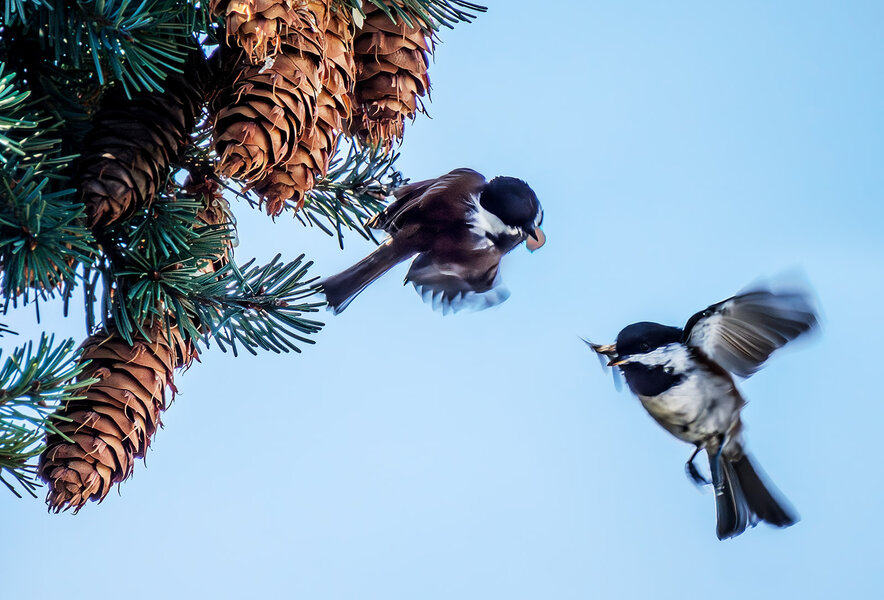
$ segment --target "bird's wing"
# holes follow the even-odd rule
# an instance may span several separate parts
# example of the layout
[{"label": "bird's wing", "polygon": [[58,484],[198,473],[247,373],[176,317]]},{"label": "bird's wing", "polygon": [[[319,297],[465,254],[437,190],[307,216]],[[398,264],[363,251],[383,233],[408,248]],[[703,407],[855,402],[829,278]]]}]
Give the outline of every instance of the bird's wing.
[{"label": "bird's wing", "polygon": [[393,217],[401,212],[410,204],[418,200],[428,188],[436,182],[436,179],[430,179],[405,185],[398,188],[393,192],[394,200],[382,211],[376,214],[366,222],[365,227],[380,230],[386,230]]},{"label": "bird's wing", "polygon": [[441,225],[450,219],[463,220],[464,214],[472,207],[471,196],[480,193],[485,184],[485,178],[474,170],[463,168],[454,170],[438,178],[414,183],[401,187],[394,192],[395,200],[383,211],[375,216],[366,223],[366,227],[383,230],[390,234],[403,228],[413,221]]},{"label": "bird's wing", "polygon": [[809,295],[803,292],[776,293],[765,290],[757,290],[738,295],[710,306],[689,319],[684,330],[684,343],[701,351],[711,359],[733,373],[743,377],[748,377],[758,370],[774,351],[816,326],[817,318]]},{"label": "bird's wing", "polygon": [[481,310],[500,303],[507,299],[509,293],[501,284],[499,267],[502,256],[498,249],[491,245],[479,246],[480,238],[476,236],[476,246],[471,250],[466,249],[459,251],[457,255],[434,252],[424,252],[418,255],[412,264],[406,277],[426,302],[431,303],[434,309],[440,310],[445,314],[466,309]]}]

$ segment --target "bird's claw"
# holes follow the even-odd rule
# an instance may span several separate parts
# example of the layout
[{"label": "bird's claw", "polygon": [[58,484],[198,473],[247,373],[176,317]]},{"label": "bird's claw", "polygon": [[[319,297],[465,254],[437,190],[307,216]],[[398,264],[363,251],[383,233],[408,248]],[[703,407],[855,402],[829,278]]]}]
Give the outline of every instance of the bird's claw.
[{"label": "bird's claw", "polygon": [[685,469],[687,477],[698,487],[702,487],[711,484],[712,482],[704,477],[697,468],[694,462],[697,455],[702,450],[702,446],[699,445],[695,447],[693,452],[685,464]]},{"label": "bird's claw", "polygon": [[703,487],[712,483],[711,481],[706,478],[701,474],[692,459],[685,464],[685,470],[688,477],[697,487]]}]

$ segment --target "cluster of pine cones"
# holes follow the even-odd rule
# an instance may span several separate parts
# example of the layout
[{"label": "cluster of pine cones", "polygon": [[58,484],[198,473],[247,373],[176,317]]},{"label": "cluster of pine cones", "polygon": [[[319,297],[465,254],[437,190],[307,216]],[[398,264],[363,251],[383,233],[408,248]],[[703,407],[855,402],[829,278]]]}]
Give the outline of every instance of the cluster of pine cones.
[{"label": "cluster of pine cones", "polygon": [[427,66],[432,40],[431,30],[418,16],[395,21],[383,10],[368,1],[362,5],[364,16],[341,4],[327,0],[212,0],[211,11],[225,19],[228,44],[221,59],[226,72],[236,73],[236,79],[213,103],[214,141],[223,175],[244,180],[264,199],[267,213],[277,215],[288,205],[297,208],[303,203],[304,193],[313,187],[315,178],[325,174],[341,132],[375,145],[387,145],[403,135],[404,118],[415,116],[419,100],[428,90]]},{"label": "cluster of pine cones", "polygon": [[[340,0],[211,0],[210,10],[225,23],[226,42],[209,62],[200,48],[194,47],[181,72],[164,79],[162,92],[142,91],[128,97],[119,87],[105,93],[75,168],[75,183],[87,211],[88,224],[97,234],[149,206],[186,150],[207,101],[220,175],[243,181],[262,198],[267,213],[278,216],[286,207],[299,209],[316,179],[325,175],[341,133],[371,145],[388,146],[402,137],[404,122],[420,111],[420,99],[429,89],[427,70],[434,35],[428,23],[408,11],[404,0],[364,0],[360,11]],[[81,376],[98,380],[59,411],[61,435],[50,435],[40,461],[40,474],[50,487],[47,500],[51,510],[79,509],[89,500],[103,500],[113,485],[129,477],[136,458],[143,457],[160,423],[173,383],[174,370],[194,359],[196,349],[177,331],[152,331],[149,339],[137,336],[132,345],[111,328],[86,340],[82,360],[92,360]],[[226,203],[213,179],[190,180],[183,187],[200,193],[206,203],[199,220],[214,225],[225,221]],[[224,256],[204,267],[208,272],[229,259]],[[404,12],[411,18],[390,18]]]},{"label": "cluster of pine cones", "polygon": [[194,48],[183,68],[184,74],[173,73],[163,83],[163,92],[140,92],[128,99],[121,88],[105,93],[79,161],[77,183],[93,229],[109,227],[148,205],[165,182],[170,166],[181,156],[208,95],[219,174],[243,181],[263,199],[267,213],[276,216],[287,206],[297,209],[303,205],[304,195],[326,171],[341,133],[373,146],[389,146],[402,137],[405,118],[414,118],[429,87],[427,72],[433,41],[433,29],[417,15],[393,19],[391,6],[409,15],[402,0],[364,0],[360,12],[338,0],[212,0],[210,9],[225,22],[225,42],[208,65],[200,48]]}]

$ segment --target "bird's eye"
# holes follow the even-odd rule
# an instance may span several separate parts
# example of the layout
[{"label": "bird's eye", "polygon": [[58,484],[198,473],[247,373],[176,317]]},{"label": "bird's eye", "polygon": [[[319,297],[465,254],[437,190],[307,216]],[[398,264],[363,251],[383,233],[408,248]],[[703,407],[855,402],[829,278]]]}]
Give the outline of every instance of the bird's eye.
[{"label": "bird's eye", "polygon": [[642,351],[646,351],[649,349],[649,345],[646,343],[644,342],[640,344],[640,348]]},{"label": "bird's eye", "polygon": [[674,372],[674,368],[672,367],[665,367],[664,370],[665,374],[670,375],[672,375]]}]

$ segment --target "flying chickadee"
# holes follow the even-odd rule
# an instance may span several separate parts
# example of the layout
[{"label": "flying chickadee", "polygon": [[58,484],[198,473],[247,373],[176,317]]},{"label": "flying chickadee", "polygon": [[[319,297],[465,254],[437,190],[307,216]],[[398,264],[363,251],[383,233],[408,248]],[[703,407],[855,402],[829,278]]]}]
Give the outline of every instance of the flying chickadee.
[{"label": "flying chickadee", "polygon": [[496,177],[489,182],[478,172],[465,168],[455,170],[438,178],[405,185],[394,191],[395,200],[383,211],[368,221],[365,227],[384,231],[390,235],[381,245],[365,258],[346,270],[321,282],[329,308],[337,314],[344,310],[357,295],[376,279],[400,262],[416,257],[405,277],[424,298],[445,313],[467,307],[482,309],[502,302],[509,294],[500,287],[499,265],[502,257],[525,240],[529,250],[534,251],[544,245],[545,237],[540,228],[543,217],[542,208],[534,192],[524,181],[510,177]]},{"label": "flying chickadee", "polygon": [[608,366],[619,368],[631,390],[654,419],[677,438],[696,446],[686,465],[687,474],[699,485],[708,483],[692,462],[701,450],[706,450],[715,492],[718,539],[725,539],[738,535],[761,520],[782,528],[795,524],[797,517],[771,484],[766,483],[760,469],[756,469],[744,449],[740,416],[745,401],[736,387],[733,376],[748,377],[758,370],[773,352],[818,325],[810,297],[803,292],[781,293],[759,290],[738,295],[713,305],[691,317],[683,329],[647,322],[633,323],[619,333],[615,344],[603,345],[589,344],[595,351],[609,359]]}]

